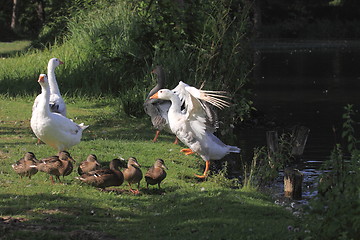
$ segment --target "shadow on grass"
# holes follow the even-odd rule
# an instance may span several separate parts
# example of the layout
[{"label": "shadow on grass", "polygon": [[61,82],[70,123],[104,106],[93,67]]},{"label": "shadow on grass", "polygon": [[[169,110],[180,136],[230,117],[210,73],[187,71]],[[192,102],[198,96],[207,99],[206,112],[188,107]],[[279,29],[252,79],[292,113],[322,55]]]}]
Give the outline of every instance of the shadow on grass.
[{"label": "shadow on grass", "polygon": [[[0,194],[2,201],[0,208],[1,217],[0,218],[0,232],[5,239],[10,239],[15,236],[21,239],[26,239],[28,233],[32,233],[31,239],[44,239],[44,236],[52,237],[52,239],[76,239],[115,239],[117,238],[98,227],[101,225],[118,224],[116,219],[126,219],[135,216],[130,211],[122,210],[116,210],[108,208],[100,208],[96,198],[92,199],[79,197],[71,197],[58,194],[44,193],[40,194],[28,195]],[[86,231],[91,231],[93,236],[90,238],[84,238]],[[19,215],[24,216],[31,216],[29,220],[27,217],[10,217]],[[80,238],[74,238],[77,234],[81,234]],[[75,231],[82,230],[79,232]]]},{"label": "shadow on grass", "polygon": [[[87,132],[89,132],[91,136],[86,136],[86,130],[82,137],[93,139],[98,137],[107,139],[112,140],[122,139],[123,140],[139,140],[150,141],[154,138],[156,130],[151,124],[151,120],[147,118],[133,118],[126,116],[119,116],[112,114],[96,114],[98,115],[91,114],[93,115],[82,116],[81,119],[91,119],[90,127],[88,128]],[[162,130],[159,139],[171,137],[170,141],[174,141],[176,135],[172,135]]]},{"label": "shadow on grass", "polygon": [[[111,207],[101,207],[102,197],[97,194],[89,198],[67,196],[60,194],[45,193],[26,196],[9,194],[0,194],[1,203],[0,210],[2,216],[30,216],[29,219],[23,218],[9,225],[0,221],[0,234],[19,239],[25,239],[29,232],[36,235],[50,237],[54,239],[72,239],[77,230],[84,235],[84,231],[92,231],[98,239],[159,239],[243,239],[249,237],[253,239],[268,239],[272,237],[279,239],[288,239],[287,226],[293,223],[289,213],[272,206],[266,206],[263,199],[255,194],[228,190],[190,191],[180,192],[178,188],[174,189],[165,188],[160,190],[151,189],[138,196],[133,196],[123,193],[115,194],[110,202],[117,206]],[[100,194],[114,194],[107,192],[101,192]],[[77,235],[78,239],[85,239]]]}]

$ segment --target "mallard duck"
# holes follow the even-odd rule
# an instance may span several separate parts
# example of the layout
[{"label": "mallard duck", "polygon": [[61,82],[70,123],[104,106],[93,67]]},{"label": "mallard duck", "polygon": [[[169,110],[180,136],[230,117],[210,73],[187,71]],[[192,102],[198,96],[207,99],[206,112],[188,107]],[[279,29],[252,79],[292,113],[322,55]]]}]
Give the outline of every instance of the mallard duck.
[{"label": "mallard duck", "polygon": [[30,152],[26,152],[28,153],[25,153],[24,157],[17,161],[16,163],[12,164],[12,167],[16,173],[20,175],[21,178],[25,176],[29,177],[30,180],[32,178],[30,177],[38,172],[38,168],[34,167],[38,161],[35,156],[34,153]]},{"label": "mallard duck", "polygon": [[81,175],[87,173],[91,171],[99,170],[101,166],[97,159],[97,156],[94,154],[90,154],[85,161],[81,162],[78,168],[78,172],[80,176]]},{"label": "mallard duck", "polygon": [[[130,189],[130,191],[134,193],[135,194],[139,193],[140,183],[141,180],[143,176],[142,172],[140,168],[141,167],[139,163],[137,161],[135,157],[130,157],[128,160],[127,167],[122,171],[124,176],[124,180],[128,182]],[[131,184],[137,184],[137,190],[133,190],[131,187]]]},{"label": "mallard duck", "polygon": [[[171,106],[168,113],[169,125],[171,130],[178,138],[182,142],[190,148],[185,150],[186,154],[197,153],[206,163],[205,169],[203,175],[195,175],[200,178],[207,177],[211,160],[219,160],[231,152],[238,153],[241,151],[238,147],[225,144],[213,134],[214,130],[214,126],[211,122],[206,112],[206,107],[202,104],[203,100],[221,109],[230,105],[228,102],[222,98],[226,97],[222,91],[206,91],[197,89],[182,82],[180,82],[178,86],[172,91],[168,89],[162,89],[149,98],[154,99],[163,99],[171,101]],[[185,105],[185,110],[180,110],[183,104]]]},{"label": "mallard duck", "polygon": [[160,189],[160,183],[165,179],[167,174],[165,170],[166,169],[167,169],[163,160],[161,159],[157,159],[154,164],[147,172],[145,175],[145,180],[147,184],[147,188],[148,188],[149,184],[152,185],[158,184],[158,188]]},{"label": "mallard duck", "polygon": [[105,188],[111,186],[120,186],[124,181],[124,177],[123,173],[119,170],[119,167],[125,167],[124,161],[122,161],[118,159],[113,159],[110,163],[110,169],[101,169],[89,172],[84,174],[77,178],[78,179],[87,184],[100,188]]},{"label": "mallard duck", "polygon": [[[60,93],[60,91],[56,80],[55,73],[55,68],[60,65],[64,63],[57,58],[53,58],[49,60],[47,68],[48,79],[49,83],[50,91],[50,99],[49,101],[50,111],[58,113],[66,117],[66,106],[64,101]],[[33,111],[37,106],[39,102],[42,97],[40,93],[36,98],[33,105]]]},{"label": "mallard duck", "polygon": [[61,151],[58,156],[54,156],[47,158],[43,159],[36,165],[38,170],[42,172],[48,173],[50,175],[50,179],[54,184],[53,175],[57,178],[59,182],[61,182],[60,177],[60,176],[64,176],[63,177],[68,175],[72,172],[73,168],[73,163],[75,163],[75,160],[71,157],[69,152],[65,151]]},{"label": "mallard duck", "polygon": [[[150,99],[150,95],[151,96],[164,87],[165,83],[165,76],[163,68],[160,66],[156,66],[152,73],[157,76],[157,84],[149,93],[144,103],[143,107],[146,114],[150,116],[153,125],[157,130],[154,139],[151,141],[156,142],[161,130],[165,130],[171,133],[168,123],[168,119],[167,115],[171,104],[171,102],[167,100]],[[178,140],[176,137],[174,144],[178,144]]]},{"label": "mallard duck", "polygon": [[50,111],[49,102],[49,83],[46,75],[41,73],[38,81],[42,89],[42,93],[37,106],[32,113],[31,122],[31,127],[36,137],[48,145],[60,151],[66,150],[79,143],[80,143],[82,135],[83,130],[87,128],[83,123],[79,124],[74,123],[73,121],[65,117],[58,113],[54,113]]}]

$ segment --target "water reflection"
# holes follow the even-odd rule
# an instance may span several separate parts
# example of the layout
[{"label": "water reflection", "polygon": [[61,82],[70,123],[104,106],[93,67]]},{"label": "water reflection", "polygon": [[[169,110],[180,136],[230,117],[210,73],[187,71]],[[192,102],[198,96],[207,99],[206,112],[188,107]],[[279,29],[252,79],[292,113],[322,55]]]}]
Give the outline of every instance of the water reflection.
[{"label": "water reflection", "polygon": [[297,166],[305,173],[305,181],[313,181],[314,176],[318,176],[318,169],[322,162],[328,158],[335,144],[341,142],[341,132],[343,107],[349,103],[355,104],[354,110],[358,112],[358,92],[360,88],[360,50],[359,43],[331,45],[328,41],[325,49],[318,41],[313,47],[309,44],[298,44],[270,45],[265,43],[255,44],[255,51],[254,55],[255,67],[253,72],[254,106],[258,109],[259,121],[251,128],[238,129],[238,133],[241,139],[242,155],[245,160],[250,160],[255,146],[266,146],[266,131],[276,129],[285,129],[297,125],[301,125],[310,128],[310,132],[304,152]]}]

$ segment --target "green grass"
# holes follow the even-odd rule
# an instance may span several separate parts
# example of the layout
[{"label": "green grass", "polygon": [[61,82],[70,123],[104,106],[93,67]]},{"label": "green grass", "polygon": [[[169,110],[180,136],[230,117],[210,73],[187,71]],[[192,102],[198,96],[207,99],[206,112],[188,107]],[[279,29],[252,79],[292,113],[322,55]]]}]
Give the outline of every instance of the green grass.
[{"label": "green grass", "polygon": [[78,123],[83,122],[91,126],[83,133],[83,141],[69,151],[79,164],[89,153],[95,153],[104,166],[113,158],[121,156],[125,158],[135,156],[141,165],[143,173],[152,165],[156,158],[163,158],[169,169],[168,174],[162,185],[162,192],[153,188],[146,190],[144,179],[141,184],[141,195],[130,195],[127,184],[114,188],[122,191],[103,192],[93,187],[81,184],[75,179],[77,171],[64,178],[64,184],[51,184],[45,173],[38,173],[30,180],[26,178],[22,179],[12,170],[11,164],[23,156],[24,152],[31,151],[40,159],[55,154],[55,150],[45,145],[36,145],[36,139],[29,126],[32,102],[35,96],[17,97],[0,96],[0,217],[5,219],[11,217],[20,221],[11,225],[0,222],[0,233],[3,239],[72,239],[77,238],[84,239],[90,234],[95,239],[115,238],[122,239],[269,239],[287,239],[295,238],[294,233],[286,231],[288,225],[295,226],[297,221],[289,212],[274,204],[270,198],[254,190],[247,190],[236,188],[236,184],[220,175],[213,175],[205,181],[199,181],[193,177],[193,173],[201,173],[205,163],[197,156],[186,156],[179,152],[183,146],[172,144],[174,137],[163,133],[156,144],[151,142],[154,132],[148,119],[129,118],[123,115],[118,99],[108,97],[86,98],[66,98],[69,117]]},{"label": "green grass", "polygon": [[26,50],[30,45],[31,41],[27,40],[18,40],[20,41],[6,42],[0,42],[0,57],[5,57],[12,54]]}]

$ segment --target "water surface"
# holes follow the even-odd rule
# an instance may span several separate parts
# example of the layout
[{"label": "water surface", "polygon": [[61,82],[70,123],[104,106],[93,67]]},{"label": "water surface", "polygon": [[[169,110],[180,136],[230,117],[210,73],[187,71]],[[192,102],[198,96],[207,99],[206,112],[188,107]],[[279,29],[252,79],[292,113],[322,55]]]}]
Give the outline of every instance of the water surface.
[{"label": "water surface", "polygon": [[328,158],[335,144],[341,141],[342,116],[344,106],[350,103],[354,105],[354,110],[358,111],[360,83],[360,48],[358,43],[347,44],[347,41],[327,42],[304,43],[286,42],[275,43],[268,41],[254,44],[254,61],[255,67],[253,73],[254,105],[258,110],[259,121],[252,127],[239,130],[239,134],[243,140],[241,144],[245,158],[251,157],[253,146],[266,146],[266,131],[275,129],[279,131],[289,129],[293,126],[300,125],[308,127],[311,131],[303,154],[299,159],[297,166],[305,175],[305,184],[319,174],[319,168],[322,162]]}]

